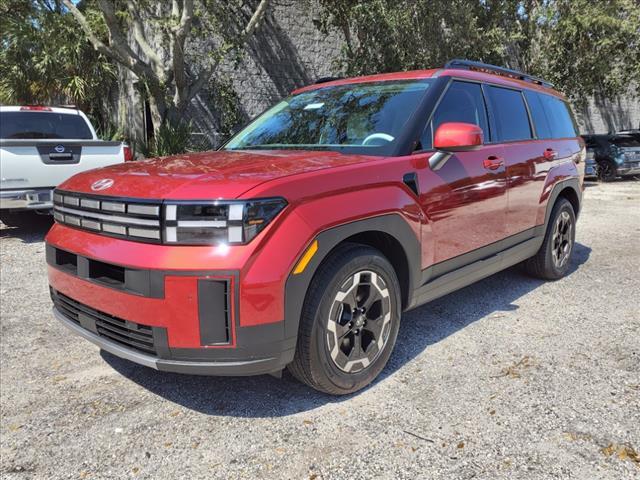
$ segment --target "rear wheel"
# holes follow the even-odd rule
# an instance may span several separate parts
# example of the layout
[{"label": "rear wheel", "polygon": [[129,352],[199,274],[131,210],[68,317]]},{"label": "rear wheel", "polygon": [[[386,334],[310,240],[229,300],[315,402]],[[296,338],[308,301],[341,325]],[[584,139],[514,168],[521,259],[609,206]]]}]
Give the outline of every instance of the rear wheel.
[{"label": "rear wheel", "polygon": [[570,265],[570,260],[575,241],[575,231],[576,219],[573,207],[569,201],[564,198],[560,198],[553,207],[542,246],[536,255],[524,263],[525,269],[534,276],[547,280],[556,280],[566,275]]},{"label": "rear wheel", "polygon": [[346,244],[330,255],[320,267],[310,286],[301,317],[300,330],[295,357],[289,369],[297,379],[318,390],[332,394],[348,394],[361,389],[374,380],[387,363],[396,340],[399,326],[401,305],[399,284],[394,269],[380,252],[370,247],[351,244]]}]

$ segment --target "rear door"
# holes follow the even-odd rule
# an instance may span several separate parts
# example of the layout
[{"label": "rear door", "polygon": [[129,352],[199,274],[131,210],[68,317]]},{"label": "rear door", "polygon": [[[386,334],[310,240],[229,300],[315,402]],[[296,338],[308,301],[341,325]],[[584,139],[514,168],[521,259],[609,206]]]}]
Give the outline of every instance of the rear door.
[{"label": "rear door", "polygon": [[[492,108],[496,109],[496,121],[500,122],[501,114],[505,124],[521,123],[521,135],[513,141],[505,140],[505,160],[507,168],[508,196],[508,208],[506,226],[508,236],[514,236],[531,229],[536,226],[539,212],[540,202],[548,175],[551,169],[572,158],[580,149],[573,120],[567,106],[561,99],[535,91],[524,90],[517,99],[514,94],[511,102],[505,103],[503,96],[496,96],[497,87],[492,87],[489,94],[493,95]],[[514,241],[523,239],[515,236]],[[522,105],[523,98],[527,106]],[[509,113],[504,109],[509,106]],[[518,118],[514,118],[518,111]]]},{"label": "rear door", "polygon": [[[479,125],[483,131],[486,144],[474,151],[455,153],[437,172],[427,169],[419,171],[420,199],[422,207],[429,220],[423,237],[432,236],[434,252],[423,252],[423,258],[433,258],[434,263],[439,263],[499,241],[504,237],[505,225],[505,214],[507,205],[505,171],[501,146],[490,143],[490,132],[482,88],[479,83],[454,80],[451,84],[438,106],[421,142],[424,149],[431,149],[433,133],[444,122],[463,122]],[[423,242],[423,248],[431,248],[429,242]]]},{"label": "rear door", "polygon": [[[488,102],[492,127],[495,133],[493,142],[499,142],[502,148],[506,171],[508,205],[506,210],[505,227],[505,237],[510,237],[530,228],[535,220],[535,209],[537,205],[537,198],[535,192],[542,189],[542,184],[538,184],[536,164],[544,160],[539,146],[531,144],[534,136],[522,91],[507,87],[491,85],[485,85],[484,89]],[[521,239],[515,238],[513,243],[517,243]]]}]

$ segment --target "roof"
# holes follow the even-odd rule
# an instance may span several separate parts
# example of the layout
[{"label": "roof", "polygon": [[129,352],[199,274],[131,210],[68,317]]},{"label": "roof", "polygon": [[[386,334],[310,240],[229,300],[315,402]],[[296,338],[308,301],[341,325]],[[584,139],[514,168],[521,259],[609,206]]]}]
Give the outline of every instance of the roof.
[{"label": "roof", "polygon": [[24,106],[0,106],[0,112],[18,112],[22,111],[29,112],[60,113],[80,115],[79,110],[75,107],[52,106],[32,105],[26,105]]},{"label": "roof", "polygon": [[562,94],[551,88],[529,81],[517,79],[501,75],[471,70],[466,70],[455,68],[442,68],[440,69],[416,70],[403,72],[385,73],[373,75],[339,79],[333,81],[310,85],[294,90],[293,94],[334,86],[377,82],[407,80],[416,80],[448,76],[486,82],[523,89],[533,90],[564,98]]}]

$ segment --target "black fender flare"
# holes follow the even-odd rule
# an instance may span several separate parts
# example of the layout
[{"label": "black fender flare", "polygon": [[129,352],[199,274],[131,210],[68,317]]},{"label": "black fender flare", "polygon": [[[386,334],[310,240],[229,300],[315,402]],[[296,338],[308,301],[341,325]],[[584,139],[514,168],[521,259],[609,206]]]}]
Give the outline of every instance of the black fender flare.
[{"label": "black fender flare", "polygon": [[544,224],[546,233],[546,231],[552,210],[561,192],[567,188],[571,188],[577,196],[580,207],[578,209],[575,213],[576,217],[577,218],[581,209],[582,199],[582,190],[577,178],[568,178],[570,179],[563,180],[555,184],[549,196],[546,208]]},{"label": "black fender flare", "polygon": [[295,275],[290,272],[285,285],[285,300],[284,305],[285,327],[285,338],[297,337],[299,323],[304,303],[309,286],[318,268],[330,252],[340,243],[356,234],[367,232],[380,232],[388,234],[399,242],[404,251],[409,269],[409,275],[408,290],[410,299],[415,288],[420,284],[421,264],[421,246],[420,241],[405,219],[398,213],[391,213],[360,220],[330,228],[316,235],[311,241],[318,240],[318,249],[303,272]]}]

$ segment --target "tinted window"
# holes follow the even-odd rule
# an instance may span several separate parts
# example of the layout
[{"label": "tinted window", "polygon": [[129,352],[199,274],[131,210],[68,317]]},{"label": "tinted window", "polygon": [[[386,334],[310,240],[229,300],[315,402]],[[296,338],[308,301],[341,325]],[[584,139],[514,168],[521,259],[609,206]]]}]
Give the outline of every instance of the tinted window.
[{"label": "tinted window", "polygon": [[415,81],[394,81],[330,86],[293,95],[266,112],[239,133],[226,145],[225,149],[273,149],[334,150],[383,155],[392,151],[407,121],[420,103],[430,84],[430,80]]},{"label": "tinted window", "polygon": [[636,148],[640,147],[640,135],[638,136],[624,136],[614,137],[611,139],[611,143],[619,147]]},{"label": "tinted window", "polygon": [[530,139],[532,136],[527,112],[521,92],[504,88],[489,86],[488,88],[491,105],[496,124],[498,141],[505,142]]},{"label": "tinted window", "polygon": [[553,138],[576,137],[576,129],[573,118],[566,103],[560,99],[544,94],[536,94],[540,99],[545,111],[546,116],[550,126]]},{"label": "tinted window", "polygon": [[47,112],[17,111],[19,112],[0,112],[0,138],[9,139],[91,139],[93,138],[91,131],[83,118],[75,114],[70,114]]},{"label": "tinted window", "polygon": [[480,126],[483,131],[485,141],[489,142],[489,133],[486,110],[481,88],[479,84],[454,81],[449,88],[438,106],[431,123],[427,127],[421,140],[422,149],[430,149],[432,146],[432,132],[437,130],[440,125],[447,122],[461,122],[473,124]]},{"label": "tinted window", "polygon": [[535,128],[537,138],[544,139],[553,138],[551,128],[548,120],[539,94],[525,89],[525,95],[529,109]]}]

